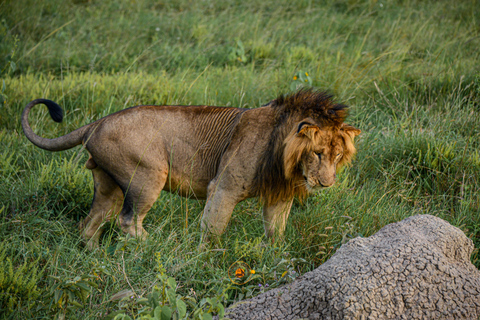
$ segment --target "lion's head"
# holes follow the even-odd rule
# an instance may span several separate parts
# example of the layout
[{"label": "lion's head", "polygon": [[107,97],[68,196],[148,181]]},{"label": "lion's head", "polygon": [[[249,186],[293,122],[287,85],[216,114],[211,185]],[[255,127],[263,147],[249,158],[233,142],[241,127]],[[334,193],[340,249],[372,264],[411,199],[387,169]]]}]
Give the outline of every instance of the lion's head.
[{"label": "lion's head", "polygon": [[310,193],[334,185],[337,173],[341,167],[350,162],[356,150],[353,143],[355,137],[359,134],[360,130],[344,123],[347,113],[347,107],[333,102],[330,95],[312,90],[302,90],[289,96],[281,96],[267,105],[276,109],[276,125],[271,136],[268,147],[263,156],[264,160],[257,170],[256,190],[261,199],[268,204],[273,204],[280,200],[287,200],[295,196],[303,199]]},{"label": "lion's head", "polygon": [[299,177],[300,173],[305,181],[304,185],[308,191],[315,191],[325,187],[329,187],[333,185],[335,181],[337,171],[346,163],[350,162],[352,156],[355,152],[353,141],[354,137],[360,133],[360,130],[345,124],[338,126],[325,126],[321,128],[311,119],[306,119],[299,124],[297,129],[289,134],[285,142],[285,147],[283,156],[285,176],[286,179],[294,179]]}]

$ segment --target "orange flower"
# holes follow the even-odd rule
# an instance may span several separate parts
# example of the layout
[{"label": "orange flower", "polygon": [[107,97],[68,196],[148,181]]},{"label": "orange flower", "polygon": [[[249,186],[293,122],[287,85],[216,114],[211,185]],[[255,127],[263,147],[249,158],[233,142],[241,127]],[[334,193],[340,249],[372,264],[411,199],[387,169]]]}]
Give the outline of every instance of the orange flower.
[{"label": "orange flower", "polygon": [[294,75],[293,80],[297,80],[298,78],[299,77],[295,76]]},{"label": "orange flower", "polygon": [[237,278],[241,278],[245,276],[245,270],[241,268],[238,268],[235,272],[235,277]]}]

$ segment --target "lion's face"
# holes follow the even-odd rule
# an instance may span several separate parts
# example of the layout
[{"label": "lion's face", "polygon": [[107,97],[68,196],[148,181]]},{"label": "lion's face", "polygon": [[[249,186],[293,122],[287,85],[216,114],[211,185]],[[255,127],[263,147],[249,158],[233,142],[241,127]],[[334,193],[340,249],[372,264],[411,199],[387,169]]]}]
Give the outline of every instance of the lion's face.
[{"label": "lion's face", "polygon": [[314,192],[324,188],[331,187],[335,182],[337,172],[343,164],[350,162],[351,158],[355,152],[353,141],[354,137],[360,133],[360,130],[348,125],[344,124],[339,127],[327,127],[321,128],[310,119],[306,119],[299,123],[295,133],[293,131],[286,141],[284,156],[286,175],[287,178],[296,178],[300,173],[303,177],[303,181],[304,185],[309,192]]},{"label": "lion's face", "polygon": [[305,153],[300,162],[300,167],[302,171],[302,174],[305,179],[307,189],[311,192],[317,191],[322,188],[330,187],[334,184],[336,176],[336,168],[343,154],[343,148],[337,139],[333,139],[331,132],[322,132],[326,137],[325,142],[327,143],[317,146],[319,149]]}]

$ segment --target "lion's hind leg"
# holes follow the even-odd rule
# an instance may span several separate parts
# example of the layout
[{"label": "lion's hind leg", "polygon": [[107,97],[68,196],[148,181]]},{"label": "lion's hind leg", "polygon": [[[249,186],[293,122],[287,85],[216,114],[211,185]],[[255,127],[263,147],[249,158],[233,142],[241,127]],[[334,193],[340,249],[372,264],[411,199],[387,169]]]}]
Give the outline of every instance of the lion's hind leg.
[{"label": "lion's hind leg", "polygon": [[88,215],[84,220],[80,222],[79,227],[86,242],[88,248],[92,249],[98,246],[100,237],[102,233],[102,228],[105,221],[111,220],[112,216],[116,216],[122,207],[124,200],[123,192],[117,183],[106,173],[100,167],[95,167],[92,171],[94,183],[94,196],[91,209]]},{"label": "lion's hind leg", "polygon": [[128,186],[124,187],[125,199],[118,221],[119,225],[124,232],[129,234],[134,237],[146,238],[148,234],[143,227],[143,221],[147,213],[159,196],[165,184],[167,178],[168,172],[167,170],[149,170],[144,168],[144,170],[139,168],[134,175]]}]

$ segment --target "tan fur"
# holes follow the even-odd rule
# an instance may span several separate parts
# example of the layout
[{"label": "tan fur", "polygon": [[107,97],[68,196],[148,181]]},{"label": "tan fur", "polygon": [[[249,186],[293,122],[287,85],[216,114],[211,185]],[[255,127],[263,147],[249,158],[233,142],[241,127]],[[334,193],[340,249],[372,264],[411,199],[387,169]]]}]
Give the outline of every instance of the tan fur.
[{"label": "tan fur", "polygon": [[[346,106],[334,103],[328,94],[311,90],[301,90],[289,96],[282,96],[268,104],[276,110],[277,122],[271,139],[264,153],[263,159],[257,168],[255,186],[257,194],[266,205],[272,205],[278,202],[284,202],[296,196],[301,199],[305,198],[316,187],[306,184],[307,180],[303,175],[302,163],[307,167],[320,165],[320,161],[311,155],[324,149],[327,153],[321,166],[323,170],[311,171],[312,174],[323,175],[323,181],[328,176],[334,180],[336,171],[351,161],[355,151],[353,143],[354,137],[359,134],[360,130],[345,124],[344,121],[347,115]],[[332,146],[340,146],[344,154],[338,163],[335,163],[330,154]],[[310,179],[311,183],[319,182],[318,177]],[[299,132],[297,132],[300,124],[304,124]]]},{"label": "tan fur", "polygon": [[83,143],[90,155],[85,167],[92,170],[95,187],[94,199],[89,215],[81,224],[82,234],[90,248],[97,246],[104,221],[115,219],[124,231],[134,236],[147,236],[141,223],[162,189],[182,195],[207,200],[203,214],[202,229],[216,236],[224,232],[236,203],[250,197],[259,197],[264,204],[263,214],[266,235],[271,236],[276,233],[283,234],[294,197],[304,198],[311,192],[331,186],[340,167],[350,162],[355,151],[353,140],[361,131],[345,123],[346,107],[335,103],[324,93],[311,90],[302,90],[288,96],[281,96],[263,107],[251,110],[202,106],[139,106],[121,111],[78,129],[67,135],[54,139],[41,138],[33,132],[28,121],[28,115],[31,108],[40,103],[47,105],[54,121],[61,121],[63,114],[60,107],[50,100],[37,99],[27,105],[22,116],[22,126],[28,139],[41,148],[53,151],[64,150]]}]

